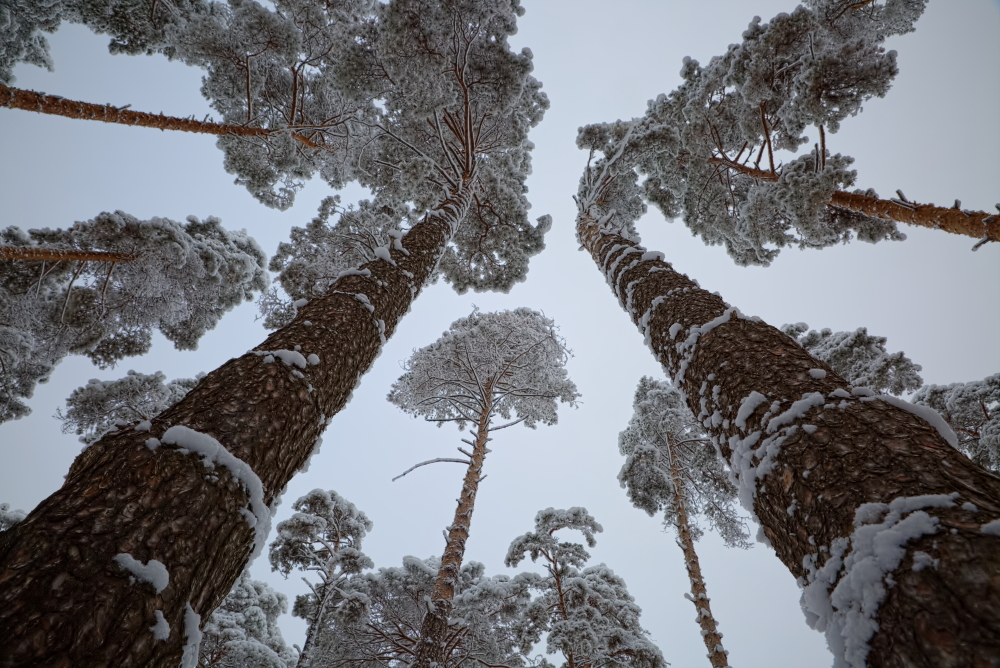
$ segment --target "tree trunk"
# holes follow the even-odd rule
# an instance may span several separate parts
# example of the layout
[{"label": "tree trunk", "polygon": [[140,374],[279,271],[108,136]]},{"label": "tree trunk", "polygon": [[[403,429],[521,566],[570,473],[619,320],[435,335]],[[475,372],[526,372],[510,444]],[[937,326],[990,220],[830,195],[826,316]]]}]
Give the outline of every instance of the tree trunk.
[{"label": "tree trunk", "polygon": [[[378,259],[337,280],[325,296],[309,301],[290,325],[273,333],[253,351],[242,353],[205,377],[182,400],[153,419],[148,432],[129,426],[107,434],[76,458],[62,487],[33,510],[24,521],[0,535],[0,666],[147,667],[176,668],[185,642],[185,620],[205,619],[224,598],[247,563],[254,546],[253,516],[245,506],[270,506],[309,457],[331,417],[343,409],[360,377],[368,370],[431,274],[471,203],[471,189],[466,182],[402,238],[402,249],[390,246],[391,262]],[[156,446],[169,426],[185,435],[181,426],[207,434],[225,448],[214,457],[224,466],[208,467],[191,444]],[[160,591],[131,577],[113,558],[126,552],[142,563],[157,559],[169,572],[169,585]],[[149,630],[156,622],[154,611],[160,610],[171,628],[167,641],[157,641]],[[210,453],[215,446],[203,442],[196,448]],[[260,493],[250,493],[259,480]]]},{"label": "tree trunk", "polygon": [[683,551],[691,587],[692,600],[698,614],[696,621],[702,629],[702,636],[708,652],[708,657],[713,668],[724,668],[728,666],[728,656],[722,645],[722,636],[717,630],[717,623],[712,614],[706,588],[700,569],[700,565],[688,523],[688,518],[683,496],[683,485],[676,457],[671,452],[671,473],[674,490],[674,497],[673,501],[676,515],[676,527],[679,539],[679,544]]},{"label": "tree trunk", "polygon": [[831,206],[878,218],[945,231],[950,233],[963,235],[978,239],[987,239],[1000,242],[1000,215],[992,215],[979,211],[964,211],[958,208],[937,207],[932,204],[920,204],[881,199],[864,195],[837,191],[829,202]]},{"label": "tree trunk", "polygon": [[[446,662],[448,621],[452,610],[456,584],[462,564],[484,460],[488,450],[487,446],[489,431],[490,407],[487,403],[481,412],[471,459],[463,483],[462,490],[452,524],[449,528],[446,546],[435,582],[428,611],[422,622],[420,637],[416,647],[412,668],[430,668],[434,665],[444,667]],[[488,380],[485,387],[486,401],[489,402],[492,391],[492,382]]]},{"label": "tree trunk", "polygon": [[100,251],[84,251],[73,249],[60,249],[36,247],[0,246],[0,259],[31,261],[86,261],[109,262],[127,262],[137,259],[139,255]]},{"label": "tree trunk", "polygon": [[[180,118],[128,110],[110,105],[102,105],[70,100],[61,97],[0,85],[0,106],[83,120],[92,120],[127,125],[153,128],[163,130],[174,130],[215,135],[234,135],[246,137],[265,137],[281,130],[197,121],[190,118]],[[321,147],[298,132],[292,132],[293,137],[311,148]]]},{"label": "tree trunk", "polygon": [[1000,535],[983,532],[980,527],[1000,517],[1000,479],[960,454],[933,425],[913,413],[921,410],[893,397],[855,389],[777,329],[742,314],[641,246],[598,225],[601,202],[583,197],[577,222],[578,236],[648,344],[737,475],[741,501],[756,517],[768,542],[804,588],[803,605],[810,625],[826,632],[832,649],[850,665],[939,668],[1000,665]]},{"label": "tree trunk", "polygon": [[308,621],[305,640],[297,661],[296,668],[308,668],[311,662],[311,654],[316,641],[317,634],[319,627],[323,620],[326,607],[333,592],[332,584],[328,579],[324,584],[322,588],[323,592],[322,599],[317,601],[317,606],[315,611]]}]

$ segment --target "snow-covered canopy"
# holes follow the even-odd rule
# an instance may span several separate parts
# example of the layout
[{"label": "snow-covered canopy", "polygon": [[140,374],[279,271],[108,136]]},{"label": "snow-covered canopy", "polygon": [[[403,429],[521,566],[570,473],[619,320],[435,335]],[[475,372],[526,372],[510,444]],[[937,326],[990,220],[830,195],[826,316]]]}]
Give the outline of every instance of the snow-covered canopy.
[{"label": "snow-covered canopy", "polygon": [[938,411],[957,434],[959,449],[982,466],[1000,472],[1000,374],[994,374],[979,381],[941,385],[925,385],[912,398],[913,403],[930,407]]},{"label": "snow-covered canopy", "polygon": [[570,354],[551,319],[532,309],[519,308],[495,313],[480,313],[478,309],[468,316],[455,321],[439,340],[430,345],[415,351],[405,364],[406,372],[394,384],[387,399],[408,413],[434,421],[455,421],[461,429],[468,423],[477,424],[485,411],[490,421],[496,416],[533,427],[538,423],[549,425],[557,423],[557,405],[560,401],[574,405],[579,395],[573,382],[569,380],[565,366]]}]

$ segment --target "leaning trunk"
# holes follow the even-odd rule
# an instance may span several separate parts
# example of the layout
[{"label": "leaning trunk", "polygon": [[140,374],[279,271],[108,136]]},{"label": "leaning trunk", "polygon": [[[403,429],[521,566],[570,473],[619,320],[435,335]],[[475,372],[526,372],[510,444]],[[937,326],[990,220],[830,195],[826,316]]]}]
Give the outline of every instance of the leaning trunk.
[{"label": "leaning trunk", "polygon": [[702,629],[702,636],[708,652],[708,657],[713,668],[724,668],[728,666],[727,653],[722,644],[722,634],[717,631],[717,623],[712,614],[706,588],[700,569],[700,565],[691,534],[683,494],[683,487],[677,457],[672,457],[671,474],[674,493],[673,502],[676,519],[675,527],[678,533],[679,544],[683,551],[691,587],[692,600],[698,614],[696,621]]},{"label": "leaning trunk", "polygon": [[0,246],[0,259],[4,259],[28,261],[85,261],[108,262],[127,262],[137,259],[139,255],[101,251],[85,251],[73,249],[63,249],[36,247],[6,246]]},{"label": "leaning trunk", "polygon": [[[111,105],[102,105],[70,100],[57,96],[0,85],[0,106],[71,118],[79,120],[91,120],[125,125],[217,135],[233,135],[245,137],[266,137],[282,130],[198,121],[191,118],[179,118],[144,112],[133,111]],[[301,134],[293,131],[293,137],[312,148],[320,147]]]},{"label": "leaning trunk", "polygon": [[[469,183],[465,183],[405,235],[400,246],[390,249],[391,262],[376,260],[337,280],[326,295],[300,308],[292,324],[271,334],[258,348],[232,359],[206,377],[180,401],[150,421],[108,433],[76,458],[61,488],[39,504],[24,521],[0,535],[0,666],[175,667],[184,651],[186,662],[197,656],[197,624],[216,608],[266,537],[272,503],[307,460],[330,419],[344,407],[359,379],[371,366],[436,265],[471,203]],[[156,559],[170,576],[165,589],[144,582],[114,559],[123,552],[144,564]],[[165,641],[149,631],[158,622],[157,610],[171,629]]]},{"label": "leaning trunk", "polygon": [[317,601],[317,605],[315,610],[308,621],[305,641],[299,655],[296,668],[308,668],[311,662],[311,657],[320,626],[324,618],[326,608],[333,593],[335,588],[333,584],[327,578],[322,589],[322,595],[321,599]]},{"label": "leaning trunk", "polygon": [[[423,620],[412,666],[414,668],[428,668],[445,665],[448,651],[446,644],[449,618],[452,610],[456,583],[458,579],[471,524],[471,519],[487,449],[490,413],[488,405],[482,409],[473,450],[452,524],[449,528],[446,546],[431,597],[431,605]],[[492,384],[487,382],[484,394],[489,398]]]},{"label": "leaning trunk", "polygon": [[740,500],[761,525],[763,537],[804,588],[802,604],[809,624],[825,633],[841,665],[917,667],[996,665],[1000,662],[1000,522],[1000,478],[971,462],[948,442],[955,438],[935,413],[850,385],[776,328],[742,314],[641,246],[599,225],[600,201],[582,199],[577,224],[579,237],[654,354],[674,380],[738,478]]}]

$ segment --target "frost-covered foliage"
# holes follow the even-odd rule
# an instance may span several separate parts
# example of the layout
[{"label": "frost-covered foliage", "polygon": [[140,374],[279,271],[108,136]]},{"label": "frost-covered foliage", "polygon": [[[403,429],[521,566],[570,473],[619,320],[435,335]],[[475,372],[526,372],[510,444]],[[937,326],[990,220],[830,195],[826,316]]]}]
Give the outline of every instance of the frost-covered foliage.
[{"label": "frost-covered foliage", "polygon": [[373,129],[380,138],[362,153],[360,179],[384,200],[413,203],[415,217],[435,209],[453,191],[471,187],[475,196],[472,207],[454,235],[440,264],[442,275],[461,293],[469,289],[506,291],[525,278],[529,258],[543,249],[543,236],[552,222],[546,215],[533,227],[528,220],[525,180],[531,169],[528,130],[539,122],[549,103],[534,76],[530,49],[512,53],[507,39],[516,32],[516,18],[524,13],[517,0],[399,0],[376,7],[376,19],[364,25],[342,71],[362,99],[377,99],[381,109]]},{"label": "frost-covered foliage", "polygon": [[206,668],[292,668],[297,662],[297,652],[286,645],[278,625],[279,616],[287,612],[287,598],[263,582],[251,579],[248,572],[244,571],[230,592],[204,625],[198,666]]},{"label": "frost-covered foliage", "polygon": [[26,517],[27,513],[22,510],[11,510],[9,503],[0,503],[0,531],[3,531],[22,521]]},{"label": "frost-covered foliage", "polygon": [[153,330],[158,330],[179,349],[195,350],[199,339],[227,312],[267,286],[265,255],[246,231],[226,231],[217,218],[189,218],[185,224],[162,218],[140,220],[123,212],[105,213],[65,230],[42,229],[25,232],[15,226],[0,230],[0,243],[13,246],[124,253],[139,256],[133,261],[113,263],[69,261],[55,262],[0,260],[0,422],[22,416],[31,411],[20,399],[31,398],[36,382],[45,382],[56,364],[69,354],[87,355],[100,368],[109,368],[125,357],[144,354],[151,347]]},{"label": "frost-covered foliage", "polygon": [[538,312],[524,307],[513,310],[483,314],[476,309],[467,317],[456,320],[437,342],[414,352],[405,365],[406,372],[394,384],[387,398],[407,413],[437,422],[455,421],[462,430],[468,422],[476,426],[485,411],[488,416],[488,425],[495,415],[533,428],[537,423],[551,425],[557,423],[557,402],[562,401],[574,405],[579,395],[565,368],[570,353],[552,320]]},{"label": "frost-covered foliage", "polygon": [[[403,567],[381,568],[377,571],[351,576],[342,588],[351,595],[353,604],[328,617],[317,640],[316,664],[333,668],[350,665],[365,668],[401,668],[411,661],[440,565],[437,556],[424,560],[408,556],[403,558]],[[482,563],[470,562],[462,567],[456,580],[454,606],[449,622],[449,654],[445,664],[467,668],[483,668],[483,663],[516,668],[527,665],[523,658],[539,639],[538,631],[524,616],[530,601],[530,585],[538,578],[532,574],[522,574],[512,579],[503,575],[488,577]]]},{"label": "frost-covered foliage", "polygon": [[922,367],[912,362],[902,351],[890,354],[885,350],[886,337],[869,335],[865,326],[853,332],[832,332],[828,327],[820,331],[809,330],[807,324],[802,322],[791,325],[783,325],[781,330],[796,341],[814,357],[828,364],[836,373],[855,386],[868,388],[880,393],[899,395],[916,390],[922,385],[923,381],[919,374]]},{"label": "frost-covered foliage", "polygon": [[0,0],[0,84],[11,85],[16,79],[11,72],[18,62],[24,62],[51,70],[53,69],[48,43],[42,32],[54,33],[59,24],[61,3],[57,0],[48,2],[38,2],[38,0]]},{"label": "frost-covered foliage", "polygon": [[[619,206],[640,191],[670,219],[682,215],[686,225],[709,245],[723,244],[738,265],[769,265],[782,247],[821,248],[856,238],[869,242],[905,238],[891,222],[827,206],[833,192],[854,186],[856,177],[851,158],[826,151],[825,138],[808,153],[779,164],[781,151],[795,152],[808,140],[803,134],[811,125],[835,133],[844,119],[857,114],[866,100],[884,96],[897,72],[896,53],[882,48],[886,37],[911,31],[927,0],[888,0],[884,2],[847,3],[836,0],[812,0],[763,24],[757,16],[743,34],[743,40],[704,66],[686,57],[681,72],[684,83],[675,91],[651,101],[644,117],[629,123],[591,125],[581,129],[578,146],[605,154],[584,180],[582,198],[595,202],[593,176],[614,158],[629,126],[628,147],[609,176],[623,180],[616,188],[627,192],[629,198],[604,198],[603,215],[615,208],[613,226],[628,228],[640,212],[637,206]],[[637,186],[635,171],[647,178]]]},{"label": "frost-covered foliage", "polygon": [[912,398],[913,403],[933,408],[941,414],[958,436],[958,448],[981,466],[1000,472],[1000,374],[994,374],[981,380],[947,385],[925,385]]},{"label": "frost-covered foliage", "polygon": [[111,381],[90,380],[88,384],[74,390],[66,401],[67,407],[65,412],[58,410],[55,416],[63,422],[62,432],[79,434],[81,442],[88,444],[95,442],[104,434],[120,425],[148,420],[183,398],[205,374],[201,373],[195,378],[183,378],[165,382],[165,375],[158,371],[153,374],[143,374],[130,369],[125,377]]},{"label": "frost-covered foliage", "polygon": [[[340,275],[377,258],[380,249],[387,250],[394,241],[403,235],[402,222],[408,212],[403,208],[396,208],[362,199],[356,207],[339,208],[339,195],[322,199],[317,216],[304,228],[292,227],[289,242],[280,242],[276,254],[270,259],[269,269],[279,275],[275,279],[289,298],[282,298],[274,287],[261,297],[259,304],[265,327],[278,328],[290,323],[297,312],[295,301],[322,296]],[[336,223],[330,224],[330,216],[336,213],[340,215]],[[430,280],[436,280],[436,273]]]},{"label": "frost-covered foliage", "polygon": [[366,515],[345,499],[332,490],[315,489],[295,502],[292,507],[297,512],[289,519],[277,524],[277,540],[271,544],[269,556],[272,568],[287,577],[293,569],[314,573],[320,581],[316,583],[305,580],[312,593],[296,597],[293,615],[304,618],[308,622],[307,635],[298,664],[302,668],[311,665],[316,638],[329,615],[336,615],[340,607],[365,603],[343,588],[349,575],[360,573],[374,565],[360,549],[364,538],[373,525]]},{"label": "frost-covered foliage", "polygon": [[360,96],[348,101],[341,89],[340,73],[343,49],[354,42],[352,35],[363,19],[371,16],[372,0],[338,0],[334,2],[313,2],[309,0],[277,0],[271,4],[248,1],[210,4],[210,11],[198,13],[173,29],[170,38],[178,58],[207,70],[201,91],[226,124],[246,125],[275,131],[264,137],[222,136],[217,144],[225,152],[225,168],[262,203],[282,210],[292,206],[295,194],[315,172],[336,189],[353,178],[354,148],[365,146],[366,126],[355,122],[373,112],[371,100]]},{"label": "frost-covered foliage", "polygon": [[632,503],[652,516],[663,510],[664,524],[674,527],[678,526],[677,507],[678,494],[686,512],[688,527],[695,539],[702,533],[696,519],[701,514],[730,547],[749,547],[749,536],[744,522],[737,512],[737,492],[713,446],[677,389],[669,382],[643,377],[640,381],[635,394],[633,415],[628,426],[619,436],[619,450],[627,459],[617,477]]},{"label": "frost-covered foliage", "polygon": [[528,555],[534,562],[541,557],[548,575],[532,583],[540,594],[531,604],[526,614],[538,630],[548,632],[547,653],[561,652],[566,660],[562,667],[583,666],[602,668],[609,666],[624,666],[636,668],[663,668],[667,665],[660,652],[639,624],[640,609],[628,593],[625,582],[604,564],[583,568],[590,555],[581,544],[559,541],[555,533],[563,529],[580,530],[590,548],[596,544],[594,534],[604,530],[584,508],[576,507],[567,510],[545,509],[536,514],[534,531],[518,537],[511,544],[504,563],[514,567]]}]

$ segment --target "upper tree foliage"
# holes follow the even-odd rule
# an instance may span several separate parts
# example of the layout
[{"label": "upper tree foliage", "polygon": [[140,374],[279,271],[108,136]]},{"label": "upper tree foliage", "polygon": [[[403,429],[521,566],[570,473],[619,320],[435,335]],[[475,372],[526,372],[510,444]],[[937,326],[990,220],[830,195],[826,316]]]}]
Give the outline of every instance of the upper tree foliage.
[{"label": "upper tree foliage", "polygon": [[244,571],[230,592],[204,625],[197,666],[201,668],[293,668],[296,664],[297,652],[286,645],[278,625],[278,617],[287,612],[287,598],[263,582],[251,579],[248,571]]},{"label": "upper tree foliage", "polygon": [[[703,66],[687,57],[680,73],[685,82],[675,91],[651,101],[645,116],[630,123],[594,124],[580,129],[578,146],[604,153],[606,161],[623,150],[622,163],[615,168],[616,185],[602,184],[606,191],[600,198],[618,229],[629,229],[644,209],[642,199],[653,203],[669,218],[683,217],[684,223],[710,245],[722,244],[738,265],[769,265],[782,247],[821,248],[856,238],[869,242],[905,238],[891,221],[828,205],[833,195],[855,184],[856,173],[849,168],[853,159],[826,151],[825,140],[803,155],[780,164],[781,151],[797,152],[810,126],[835,133],[843,120],[858,113],[869,98],[884,96],[897,72],[896,53],[881,46],[887,37],[911,31],[927,0],[849,3],[832,0],[809,0],[788,14],[780,14],[765,24],[755,17],[743,35],[743,41]],[[640,186],[634,169],[645,177]]]},{"label": "upper tree foliage", "polygon": [[982,466],[1000,473],[1000,374],[995,374],[978,381],[945,385],[925,385],[912,398],[913,403],[933,408],[941,414],[957,435],[959,449]]},{"label": "upper tree foliage", "polygon": [[663,668],[667,665],[660,652],[639,624],[640,609],[628,593],[624,580],[603,564],[584,568],[590,554],[578,543],[560,542],[555,533],[564,529],[579,530],[583,535],[589,547],[596,545],[594,534],[604,530],[584,508],[575,507],[567,510],[545,509],[536,514],[534,531],[515,538],[509,548],[505,561],[508,566],[515,566],[528,556],[534,561],[542,558],[547,574],[532,585],[541,594],[533,600],[527,614],[532,623],[547,634],[547,653],[559,652],[566,658],[562,668],[602,668],[616,666],[635,668]]},{"label": "upper tree foliage", "polygon": [[135,256],[135,260],[115,263],[74,261],[53,262],[0,260],[0,421],[26,415],[30,410],[20,399],[31,397],[36,383],[46,381],[56,364],[69,354],[85,355],[101,368],[111,367],[125,357],[144,354],[150,349],[154,329],[158,330],[179,349],[195,349],[202,334],[213,328],[222,315],[266,287],[265,255],[245,231],[234,232],[224,229],[217,218],[189,218],[185,224],[162,218],[140,220],[123,212],[105,213],[66,230],[36,229],[25,232],[15,226],[0,230],[0,242],[9,246],[109,251]]}]

